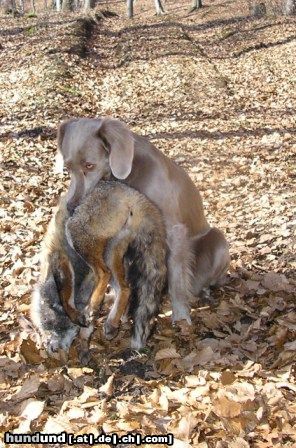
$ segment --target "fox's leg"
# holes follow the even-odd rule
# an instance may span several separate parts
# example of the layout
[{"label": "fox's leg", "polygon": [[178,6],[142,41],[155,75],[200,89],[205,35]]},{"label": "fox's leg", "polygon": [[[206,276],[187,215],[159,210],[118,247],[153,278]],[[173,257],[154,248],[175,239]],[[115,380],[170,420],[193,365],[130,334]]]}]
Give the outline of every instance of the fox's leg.
[{"label": "fox's leg", "polygon": [[95,274],[95,287],[90,299],[89,303],[83,311],[84,315],[88,321],[92,320],[94,314],[101,304],[103,300],[109,283],[111,278],[111,274],[108,268],[103,264],[97,264],[93,267]]},{"label": "fox's leg", "polygon": [[95,310],[98,309],[104,298],[111,275],[110,271],[105,262],[104,258],[104,254],[108,241],[105,239],[95,239],[95,240],[87,235],[81,235],[81,230],[76,222],[69,220],[66,227],[66,233],[69,244],[84,260],[91,268],[93,270],[95,279],[95,285],[89,301],[87,305],[83,310],[84,317],[80,321],[80,325],[85,326],[92,321],[93,315]]},{"label": "fox's leg", "polygon": [[74,302],[74,272],[71,264],[66,257],[61,257],[59,264],[60,270],[60,279],[61,283],[59,293],[60,300],[63,307],[66,313],[72,322],[78,325],[83,319],[82,313],[76,309]]},{"label": "fox's leg", "polygon": [[130,294],[130,289],[128,284],[126,280],[126,274],[124,264],[124,255],[126,251],[126,244],[122,244],[113,249],[111,257],[110,266],[112,271],[113,281],[116,285],[116,297],[104,326],[104,330],[106,338],[110,339],[114,338],[117,334],[121,319],[127,308],[129,300]]},{"label": "fox's leg", "polygon": [[109,270],[105,264],[102,258],[97,258],[95,263],[91,266],[95,274],[95,287],[90,299],[89,303],[83,311],[84,315],[84,321],[83,323],[85,328],[81,328],[79,335],[79,357],[82,364],[87,364],[90,358],[89,347],[91,337],[94,327],[93,321],[95,312],[99,307],[103,300],[107,289],[108,283],[110,282],[111,274]]}]

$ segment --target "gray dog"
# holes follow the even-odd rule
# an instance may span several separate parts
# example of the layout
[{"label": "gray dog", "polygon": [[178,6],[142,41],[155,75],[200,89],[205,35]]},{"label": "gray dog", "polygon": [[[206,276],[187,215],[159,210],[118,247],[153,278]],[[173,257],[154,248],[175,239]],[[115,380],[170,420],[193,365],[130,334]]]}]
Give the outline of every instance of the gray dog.
[{"label": "gray dog", "polygon": [[152,145],[147,139],[133,133],[120,121],[110,118],[87,119],[87,118],[69,120],[62,123],[58,132],[58,147],[57,166],[63,162],[70,172],[71,180],[67,200],[67,208],[71,214],[85,195],[92,190],[100,179],[113,179],[120,180],[147,196],[161,211],[165,221],[169,247],[168,268],[168,282],[173,311],[173,322],[186,320],[191,324],[189,302],[192,296],[198,296],[201,290],[217,283],[225,273],[229,264],[229,250],[227,242],[222,232],[216,228],[211,228],[205,217],[200,193],[186,172]]}]

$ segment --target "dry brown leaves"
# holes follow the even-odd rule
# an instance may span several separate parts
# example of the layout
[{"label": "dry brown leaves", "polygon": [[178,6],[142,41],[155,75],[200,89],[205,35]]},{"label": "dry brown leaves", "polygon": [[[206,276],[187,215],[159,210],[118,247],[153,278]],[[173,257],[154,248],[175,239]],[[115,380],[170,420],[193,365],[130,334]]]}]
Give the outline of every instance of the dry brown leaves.
[{"label": "dry brown leaves", "polygon": [[[292,157],[296,147],[295,118],[296,103],[295,92],[295,19],[272,18],[236,21],[234,16],[246,13],[236,2],[211,5],[196,15],[186,17],[187,3],[167,3],[175,15],[162,18],[153,17],[153,5],[147,1],[136,4],[137,12],[149,9],[147,18],[142,14],[131,23],[123,18],[107,19],[94,29],[88,43],[89,53],[85,59],[67,51],[72,47],[75,31],[75,16],[53,16],[15,20],[1,17],[0,90],[1,98],[2,213],[0,351],[0,432],[72,432],[76,434],[105,432],[155,434],[174,433],[176,447],[258,448],[295,446],[295,352],[296,313],[295,308],[295,255]],[[84,116],[105,114],[121,117],[137,132],[149,135],[163,151],[186,169],[200,188],[209,220],[225,231],[231,245],[232,261],[228,283],[212,292],[210,302],[204,298],[192,312],[193,329],[182,336],[171,324],[169,303],[165,303],[156,331],[144,353],[132,354],[127,352],[130,330],[128,325],[123,327],[118,338],[110,343],[103,339],[101,332],[104,313],[98,322],[92,345],[92,361],[89,367],[80,367],[74,345],[67,367],[46,356],[28,320],[30,294],[38,275],[38,256],[39,244],[58,196],[66,188],[66,182],[52,172],[56,126],[63,117],[77,115]]]}]

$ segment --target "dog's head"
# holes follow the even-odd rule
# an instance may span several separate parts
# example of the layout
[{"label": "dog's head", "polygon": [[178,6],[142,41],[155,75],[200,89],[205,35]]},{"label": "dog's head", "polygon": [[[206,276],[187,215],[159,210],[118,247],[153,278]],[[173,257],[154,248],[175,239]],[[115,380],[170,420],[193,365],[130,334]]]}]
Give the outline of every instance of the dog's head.
[{"label": "dog's head", "polygon": [[69,171],[71,176],[71,180],[67,200],[67,207],[71,214],[83,197],[95,187],[99,180],[110,178],[111,172],[116,179],[126,179],[131,172],[134,153],[134,140],[131,131],[121,122],[117,120],[109,118],[90,119],[86,118],[74,119],[62,123],[59,128],[58,135],[57,171],[62,171],[64,164]]}]

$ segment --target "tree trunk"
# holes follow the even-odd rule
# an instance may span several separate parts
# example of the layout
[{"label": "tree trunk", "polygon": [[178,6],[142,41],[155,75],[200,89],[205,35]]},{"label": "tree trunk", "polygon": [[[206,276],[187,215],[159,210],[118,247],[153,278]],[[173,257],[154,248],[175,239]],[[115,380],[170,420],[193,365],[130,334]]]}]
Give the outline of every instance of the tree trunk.
[{"label": "tree trunk", "polygon": [[287,15],[292,15],[296,14],[296,0],[285,0],[284,9],[284,13]]},{"label": "tree trunk", "polygon": [[162,5],[161,0],[155,0],[155,6],[157,15],[160,15],[165,13],[164,9]]},{"label": "tree trunk", "polygon": [[133,0],[127,0],[127,12],[128,18],[133,18]]},{"label": "tree trunk", "polygon": [[62,11],[72,11],[73,9],[73,4],[72,0],[63,0],[62,5]]},{"label": "tree trunk", "polygon": [[261,2],[259,3],[255,1],[251,6],[251,15],[257,18],[261,18],[265,16],[267,13],[267,11],[266,6],[264,2]]},{"label": "tree trunk", "polygon": [[31,4],[32,2],[32,9],[34,14],[36,14],[35,0],[32,0]]},{"label": "tree trunk", "polygon": [[17,8],[16,9],[16,4],[15,0],[11,0],[11,8],[14,14],[16,12]]},{"label": "tree trunk", "polygon": [[24,0],[19,0],[19,7],[21,14],[24,14]]},{"label": "tree trunk", "polygon": [[92,0],[85,0],[84,6],[84,10],[88,10],[93,8],[94,6],[94,1]]},{"label": "tree trunk", "polygon": [[202,6],[202,0],[193,0],[192,7],[190,11],[191,12],[195,11],[201,8],[202,8],[203,4]]},{"label": "tree trunk", "polygon": [[61,11],[61,0],[56,0],[56,9],[58,12]]}]

